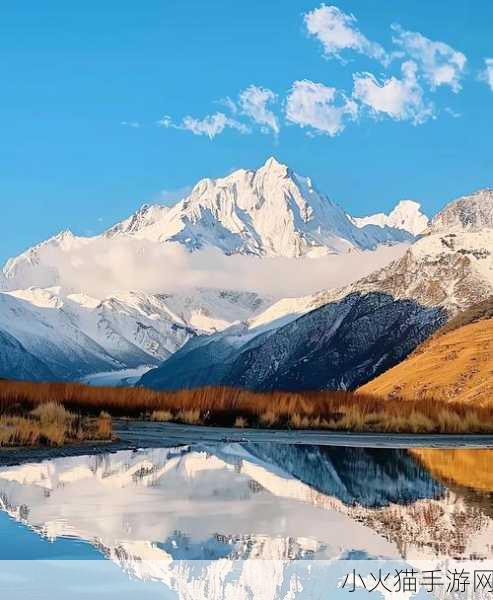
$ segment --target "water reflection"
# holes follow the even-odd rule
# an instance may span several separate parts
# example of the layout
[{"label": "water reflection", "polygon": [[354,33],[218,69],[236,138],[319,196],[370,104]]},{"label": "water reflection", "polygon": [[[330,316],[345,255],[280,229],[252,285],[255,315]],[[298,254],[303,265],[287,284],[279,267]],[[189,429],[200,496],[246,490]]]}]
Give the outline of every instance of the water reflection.
[{"label": "water reflection", "polygon": [[[82,540],[141,580],[160,580],[174,590],[201,585],[221,585],[247,577],[249,586],[257,585],[263,568],[269,572],[275,594],[249,597],[277,598],[276,586],[285,580],[286,570],[292,561],[338,561],[342,559],[440,560],[445,558],[466,559],[493,559],[492,451],[468,450],[382,450],[265,444],[206,444],[122,452],[104,455],[66,458],[0,469],[0,507],[14,521],[30,528],[32,535],[50,540]],[[178,597],[224,597],[186,595],[182,589]],[[263,567],[251,559],[264,559]],[[271,570],[265,565],[279,565]]]}]

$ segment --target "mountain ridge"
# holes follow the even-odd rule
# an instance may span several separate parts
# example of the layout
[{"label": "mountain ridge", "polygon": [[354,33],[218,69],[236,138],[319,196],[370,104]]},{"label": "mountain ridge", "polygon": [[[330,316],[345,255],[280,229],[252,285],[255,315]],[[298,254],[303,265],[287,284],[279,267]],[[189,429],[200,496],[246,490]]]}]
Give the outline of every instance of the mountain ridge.
[{"label": "mountain ridge", "polygon": [[[411,299],[424,309],[441,308],[452,314],[493,294],[493,269],[490,250],[493,246],[493,191],[486,189],[448,204],[417,237],[402,228],[420,231],[426,218],[415,201],[402,201],[390,214],[367,217],[375,223],[359,223],[325,195],[317,191],[310,178],[298,175],[272,157],[257,170],[240,169],[223,178],[199,180],[190,195],[172,207],[146,205],[99,236],[82,237],[65,230],[8,261],[0,278],[4,319],[0,314],[0,332],[12,340],[20,355],[26,351],[25,361],[19,356],[18,364],[29,365],[29,374],[37,364],[40,373],[46,373],[42,353],[44,336],[51,341],[51,361],[47,371],[63,372],[63,338],[67,344],[65,351],[88,366],[77,370],[75,362],[67,372],[87,377],[90,363],[99,371],[158,365],[188,341],[194,349],[211,342],[219,353],[245,349],[247,344],[255,344],[311,311],[342,300],[352,294],[387,294],[396,301]],[[415,240],[404,256],[342,288],[329,289],[301,298],[284,298],[272,305],[273,299],[218,288],[204,294],[197,285],[166,290],[171,257],[177,244],[181,249],[177,264],[187,266],[182,257],[211,247],[220,252],[226,261],[237,254],[249,260],[314,258],[333,253],[359,253],[365,259],[364,248]],[[115,286],[114,273],[127,288],[95,293],[84,288],[84,276],[110,287]],[[142,270],[153,277],[152,291],[140,289]],[[203,333],[213,335],[207,342],[189,340]],[[177,272],[178,279],[186,279],[187,272]],[[50,298],[50,307],[36,305]],[[204,263],[198,263],[198,271],[204,270]],[[292,262],[294,274],[299,263]],[[60,340],[52,332],[61,331]]]},{"label": "mountain ridge", "polygon": [[[309,324],[304,331],[301,323],[309,323],[312,316],[325,307],[338,306],[358,293],[361,298],[383,295],[398,303],[412,300],[424,311],[435,308],[438,312],[424,335],[419,334],[404,344],[402,358],[393,357],[395,365],[439,327],[443,324],[446,318],[493,295],[493,258],[489,248],[493,248],[493,228],[470,228],[468,219],[461,231],[455,227],[455,233],[447,233],[446,229],[428,231],[411,246],[402,258],[343,288],[321,292],[304,298],[282,300],[255,318],[243,329],[233,329],[216,335],[210,340],[197,339],[191,346],[187,344],[167,363],[141,379],[139,384],[151,387],[185,385],[188,376],[194,385],[221,384],[255,386],[252,374],[256,369],[260,373],[266,368],[273,368],[275,372],[265,379],[257,374],[259,389],[270,389],[276,385],[285,390],[298,385],[308,386],[310,369],[312,373],[312,386],[324,390],[328,384],[336,386],[354,386],[357,378],[350,375],[333,380],[330,368],[326,367],[325,379],[317,378],[320,368],[313,353],[320,338],[333,328],[337,318],[337,309],[332,319],[313,327]],[[289,336],[282,333],[290,328],[296,327],[296,344],[304,345],[294,363],[288,354],[276,355],[289,341]],[[443,210],[471,214],[462,198],[450,204]],[[317,349],[317,357],[330,356],[333,351],[332,342]],[[371,369],[382,367],[369,364],[360,376],[361,386],[365,377],[370,378]],[[359,339],[362,349],[371,342],[363,332]],[[365,325],[368,329],[384,325],[373,320]],[[478,196],[469,196],[469,202],[476,208]],[[210,376],[202,369],[205,361]],[[193,357],[187,354],[190,348],[194,351]],[[214,360],[214,351],[218,354],[220,360]],[[301,377],[302,381],[297,383],[292,378]],[[435,219],[435,223],[441,219],[440,212]],[[350,346],[345,346],[345,353],[349,352]],[[392,361],[386,361],[386,369]],[[354,343],[348,339],[345,344]],[[280,378],[282,371],[287,374]]]},{"label": "mountain ridge", "polygon": [[412,239],[413,235],[401,229],[371,225],[356,227],[343,209],[317,190],[311,179],[297,174],[286,165],[271,157],[257,170],[239,169],[227,176],[215,179],[204,178],[195,185],[189,195],[171,208],[145,205],[130,218],[112,227],[104,235],[108,236],[131,235],[156,241],[177,241],[192,252],[208,246],[217,247],[226,254],[243,254],[259,256],[280,256],[292,258],[304,256],[318,256],[325,253],[346,251],[351,248],[368,249],[380,244]]}]

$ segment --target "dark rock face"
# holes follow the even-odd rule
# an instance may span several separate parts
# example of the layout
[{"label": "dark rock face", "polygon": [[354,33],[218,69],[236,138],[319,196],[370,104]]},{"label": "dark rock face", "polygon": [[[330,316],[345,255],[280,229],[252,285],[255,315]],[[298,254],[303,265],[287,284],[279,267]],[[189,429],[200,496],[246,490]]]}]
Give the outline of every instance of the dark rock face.
[{"label": "dark rock face", "polygon": [[156,370],[146,375],[141,381],[142,385],[158,389],[172,389],[202,385],[231,385],[257,390],[297,390],[354,389],[401,361],[439,327],[445,323],[447,316],[442,309],[424,307],[412,300],[396,300],[388,294],[373,292],[367,294],[351,293],[340,301],[325,305],[276,330],[264,333],[237,349],[218,339],[207,344],[190,349],[186,346]]}]

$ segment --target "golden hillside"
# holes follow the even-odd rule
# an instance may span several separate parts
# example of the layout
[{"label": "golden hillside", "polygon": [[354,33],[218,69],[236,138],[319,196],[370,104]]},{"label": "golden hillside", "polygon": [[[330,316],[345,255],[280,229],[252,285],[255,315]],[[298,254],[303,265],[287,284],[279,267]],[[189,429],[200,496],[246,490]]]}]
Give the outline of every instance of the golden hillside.
[{"label": "golden hillside", "polygon": [[481,491],[493,492],[493,474],[491,467],[493,456],[493,449],[413,449],[409,452],[414,456],[437,478],[447,483],[451,482],[458,485]]},{"label": "golden hillside", "polygon": [[493,400],[493,318],[464,325],[456,329],[441,331],[423,344],[411,355],[401,363],[360,388],[358,392],[396,399],[415,400],[429,399],[462,402],[484,403]]}]

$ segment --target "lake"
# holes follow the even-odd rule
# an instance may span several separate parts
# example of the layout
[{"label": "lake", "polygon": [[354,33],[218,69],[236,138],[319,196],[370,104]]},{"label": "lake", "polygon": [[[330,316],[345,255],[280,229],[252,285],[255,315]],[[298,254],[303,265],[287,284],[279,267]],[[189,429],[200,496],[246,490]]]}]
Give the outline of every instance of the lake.
[{"label": "lake", "polygon": [[[354,597],[403,598],[448,597],[476,597],[493,597],[493,569],[490,592],[487,588],[493,556],[493,450],[483,449],[398,449],[217,441],[189,443],[95,455],[60,458],[0,468],[0,589],[7,598],[103,598],[257,599],[280,599]],[[452,574],[459,564],[469,582],[453,590]],[[437,589],[425,590],[424,572],[436,571]],[[405,585],[398,571],[417,572]],[[484,570],[483,590],[477,584]]]}]

